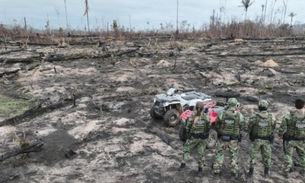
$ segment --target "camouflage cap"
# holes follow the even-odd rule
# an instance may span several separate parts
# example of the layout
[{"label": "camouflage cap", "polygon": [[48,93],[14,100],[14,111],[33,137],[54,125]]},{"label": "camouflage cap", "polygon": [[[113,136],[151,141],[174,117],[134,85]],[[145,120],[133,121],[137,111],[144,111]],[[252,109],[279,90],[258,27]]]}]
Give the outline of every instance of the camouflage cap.
[{"label": "camouflage cap", "polygon": [[266,108],[267,109],[269,105],[269,103],[265,100],[260,100],[258,104],[259,107]]},{"label": "camouflage cap", "polygon": [[229,103],[227,104],[231,107],[236,107],[238,103],[237,99],[235,98],[230,98],[227,103]]}]

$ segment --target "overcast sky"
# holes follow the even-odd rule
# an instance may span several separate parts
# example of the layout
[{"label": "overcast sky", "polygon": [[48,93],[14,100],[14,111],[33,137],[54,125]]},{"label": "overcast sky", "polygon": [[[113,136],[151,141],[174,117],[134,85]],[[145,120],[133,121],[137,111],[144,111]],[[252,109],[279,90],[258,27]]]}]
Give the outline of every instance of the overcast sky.
[{"label": "overcast sky", "polygon": [[[112,24],[113,20],[117,20],[120,26],[137,30],[154,29],[159,29],[162,22],[162,25],[171,24],[176,27],[177,0],[88,0],[89,4],[89,15],[90,29],[106,29],[107,25]],[[45,29],[46,22],[49,20],[49,24],[52,29],[67,28],[65,5],[66,1],[67,14],[68,24],[71,29],[84,29],[87,24],[86,16],[83,16],[85,9],[85,0],[5,0],[0,0],[0,23],[8,25],[17,24],[24,25],[24,16],[28,25],[38,29]],[[186,20],[190,27],[194,26],[197,30],[203,25],[209,23],[213,10],[222,18],[222,20],[227,22],[233,19],[237,21],[242,21],[245,17],[245,10],[240,6],[242,0],[179,0],[178,13],[178,17],[179,25],[182,21]],[[305,11],[305,0],[267,0],[267,20],[269,22],[273,6],[273,14],[276,19],[283,19],[284,2],[287,2],[287,11],[285,19],[288,24],[292,20],[288,15],[292,12],[297,15],[293,17],[293,23],[304,23]],[[251,0],[255,2],[249,7],[247,15],[249,19],[253,20],[262,15],[262,5],[265,5],[266,0]]]}]

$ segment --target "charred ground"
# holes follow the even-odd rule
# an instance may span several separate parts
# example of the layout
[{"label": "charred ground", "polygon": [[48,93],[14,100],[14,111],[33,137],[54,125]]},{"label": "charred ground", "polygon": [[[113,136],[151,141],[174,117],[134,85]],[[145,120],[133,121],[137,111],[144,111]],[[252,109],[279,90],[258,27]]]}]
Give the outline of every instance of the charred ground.
[{"label": "charred ground", "polygon": [[[92,39],[69,40],[72,44],[62,46],[52,45],[30,44],[22,48],[13,42],[1,48],[0,59],[1,64],[0,75],[0,101],[2,106],[0,116],[1,155],[20,148],[18,139],[24,138],[31,144],[39,140],[45,143],[42,151],[25,155],[12,157],[1,162],[0,169],[1,175],[0,182],[63,182],[224,182],[304,182],[303,178],[295,171],[288,181],[278,173],[281,167],[283,156],[281,142],[277,140],[273,146],[273,164],[270,178],[266,179],[262,177],[262,164],[255,169],[255,177],[249,181],[243,173],[248,159],[249,138],[245,136],[241,144],[240,157],[241,177],[237,180],[232,180],[229,173],[228,158],[223,168],[224,172],[221,178],[216,178],[211,175],[210,168],[214,159],[214,149],[208,149],[205,169],[206,175],[202,178],[197,176],[196,151],[189,161],[187,171],[182,173],[177,170],[180,164],[183,144],[178,138],[178,127],[170,128],[163,127],[162,121],[155,121],[150,118],[149,111],[155,94],[166,91],[171,86],[187,89],[191,88],[212,95],[215,100],[226,100],[222,95],[239,94],[238,99],[243,105],[242,111],[247,119],[256,109],[256,103],[259,98],[267,99],[271,104],[270,111],[274,112],[279,123],[283,115],[292,108],[294,99],[299,97],[304,98],[305,79],[304,75],[305,39],[292,37],[292,38],[249,40],[218,39],[182,40],[175,41],[153,38],[136,41],[114,41],[96,42]],[[152,131],[163,133],[168,140],[166,143]],[[31,113],[25,115],[29,108]]]}]

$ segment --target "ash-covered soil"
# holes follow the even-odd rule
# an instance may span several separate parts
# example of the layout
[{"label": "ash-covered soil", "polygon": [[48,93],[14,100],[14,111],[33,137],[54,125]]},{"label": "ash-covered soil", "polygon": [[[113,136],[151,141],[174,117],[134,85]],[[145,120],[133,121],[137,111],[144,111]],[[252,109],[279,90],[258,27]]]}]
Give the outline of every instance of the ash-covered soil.
[{"label": "ash-covered soil", "polygon": [[[293,108],[293,101],[299,97],[304,98],[304,88],[305,50],[303,46],[305,40],[301,38],[288,38],[284,39],[256,40],[182,40],[176,41],[152,39],[145,39],[131,42],[125,41],[105,42],[101,45],[89,44],[72,44],[67,47],[59,47],[55,45],[28,45],[25,49],[11,44],[6,51],[2,43],[0,52],[0,106],[14,100],[23,103],[28,108],[38,112],[19,118],[11,118],[15,115],[22,115],[20,107],[0,113],[0,155],[19,149],[18,139],[26,139],[31,145],[40,139],[45,143],[42,151],[15,156],[0,162],[0,182],[74,182],[110,183],[127,182],[157,183],[164,182],[288,182],[302,183],[305,179],[298,174],[297,155],[295,159],[296,165],[289,179],[285,179],[279,172],[283,162],[282,142],[277,139],[273,146],[273,162],[270,178],[262,178],[263,170],[260,156],[253,179],[248,179],[244,173],[248,159],[249,143],[248,135],[244,137],[240,145],[240,176],[237,180],[230,177],[229,157],[227,156],[221,177],[217,178],[212,175],[211,167],[215,156],[214,149],[207,149],[206,154],[206,164],[203,177],[197,176],[197,155],[195,149],[187,164],[187,170],[183,172],[178,171],[182,155],[183,142],[178,138],[178,127],[163,127],[162,120],[156,121],[150,118],[149,111],[153,103],[154,95],[165,91],[171,86],[184,89],[193,89],[209,94],[216,100],[227,100],[216,93],[240,93],[238,99],[243,105],[242,112],[247,120],[257,109],[256,103],[259,98],[267,99],[271,104],[269,110],[274,113],[279,124],[283,115]],[[166,143],[158,136],[150,131],[152,127],[167,135],[171,143]],[[37,110],[45,107],[45,110]]]}]

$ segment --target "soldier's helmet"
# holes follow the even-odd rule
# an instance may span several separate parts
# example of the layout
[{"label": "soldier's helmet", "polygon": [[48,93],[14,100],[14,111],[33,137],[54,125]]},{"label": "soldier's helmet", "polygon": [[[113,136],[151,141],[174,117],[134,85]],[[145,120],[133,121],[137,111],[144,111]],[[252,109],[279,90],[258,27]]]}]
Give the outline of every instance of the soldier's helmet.
[{"label": "soldier's helmet", "polygon": [[238,103],[237,99],[235,98],[230,98],[227,103],[229,106],[230,107],[237,107]]},{"label": "soldier's helmet", "polygon": [[269,103],[265,100],[260,100],[258,104],[258,107],[263,109],[267,109],[269,107]]},{"label": "soldier's helmet", "polygon": [[196,108],[197,112],[198,110],[202,111],[204,107],[204,103],[202,102],[197,102],[196,104]]}]

